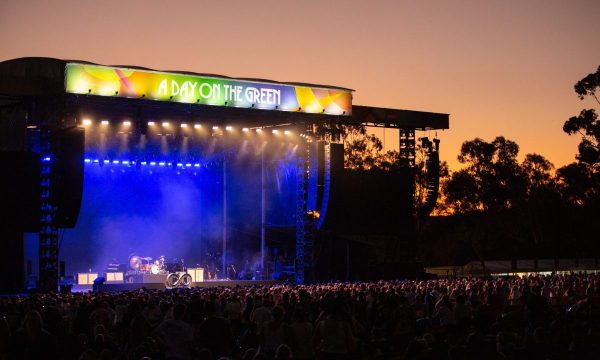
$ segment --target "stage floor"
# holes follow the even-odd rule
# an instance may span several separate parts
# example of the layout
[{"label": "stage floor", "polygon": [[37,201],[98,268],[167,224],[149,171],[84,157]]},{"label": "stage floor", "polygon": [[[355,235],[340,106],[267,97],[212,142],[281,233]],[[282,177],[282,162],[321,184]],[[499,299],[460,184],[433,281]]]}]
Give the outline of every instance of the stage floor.
[{"label": "stage floor", "polygon": [[[282,283],[274,280],[208,280],[210,281],[198,282],[192,282],[192,288],[202,288],[225,287],[248,286],[268,286]],[[110,292],[133,291],[143,288],[165,290],[166,288],[165,283],[104,283],[101,287],[101,292]],[[71,289],[72,292],[82,292],[93,291],[93,285],[84,285],[74,284]]]}]

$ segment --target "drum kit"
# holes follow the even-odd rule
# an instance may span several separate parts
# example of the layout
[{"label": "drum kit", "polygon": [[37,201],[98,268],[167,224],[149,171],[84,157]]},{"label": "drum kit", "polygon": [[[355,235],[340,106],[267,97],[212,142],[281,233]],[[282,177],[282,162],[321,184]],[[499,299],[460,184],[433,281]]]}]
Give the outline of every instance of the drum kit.
[{"label": "drum kit", "polygon": [[165,275],[165,285],[167,289],[172,289],[180,287],[190,288],[192,284],[192,277],[187,273],[182,259],[178,262],[167,263],[164,256],[160,256],[154,260],[150,257],[142,257],[135,255],[131,255],[129,258],[130,273],[139,274],[144,274]]},{"label": "drum kit", "polygon": [[155,260],[151,257],[142,257],[135,255],[129,257],[129,265],[132,271],[136,273],[150,274],[167,274],[168,272],[167,266],[164,256],[160,256]]}]

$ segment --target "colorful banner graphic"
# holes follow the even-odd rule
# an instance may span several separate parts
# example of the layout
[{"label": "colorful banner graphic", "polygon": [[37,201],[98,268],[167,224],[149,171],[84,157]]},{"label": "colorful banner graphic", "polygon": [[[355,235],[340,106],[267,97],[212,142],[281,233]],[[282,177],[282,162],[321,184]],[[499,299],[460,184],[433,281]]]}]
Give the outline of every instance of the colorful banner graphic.
[{"label": "colorful banner graphic", "polygon": [[72,63],[66,64],[65,83],[67,93],[147,99],[220,106],[236,107],[335,115],[351,115],[352,103],[352,94],[350,90],[300,86],[182,74]]}]

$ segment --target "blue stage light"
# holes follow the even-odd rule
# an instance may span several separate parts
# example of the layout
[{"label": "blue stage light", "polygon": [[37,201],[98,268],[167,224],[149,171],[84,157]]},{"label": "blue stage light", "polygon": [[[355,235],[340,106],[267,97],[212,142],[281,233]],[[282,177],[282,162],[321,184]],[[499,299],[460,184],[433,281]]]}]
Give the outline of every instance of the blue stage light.
[{"label": "blue stage light", "polygon": [[121,162],[123,163],[121,164],[125,165],[129,165],[129,161],[125,160]]},{"label": "blue stage light", "polygon": [[51,161],[51,157],[45,157],[41,160],[44,162],[49,162]]},{"label": "blue stage light", "polygon": [[190,163],[186,163],[185,165],[186,167],[190,167],[193,165]]},{"label": "blue stage light", "polygon": [[112,163],[114,164],[118,164],[121,162],[118,160],[113,160]]},{"label": "blue stage light", "polygon": [[167,164],[163,161],[161,161],[160,163],[159,161],[159,166],[164,166]]},{"label": "blue stage light", "polygon": [[108,164],[111,162],[108,160],[104,160],[103,162],[104,164]]},{"label": "blue stage light", "polygon": [[155,166],[156,164],[157,163],[153,161],[151,162],[150,163],[151,166]]},{"label": "blue stage light", "polygon": [[93,162],[94,163],[99,163],[99,160],[98,159],[94,159]]},{"label": "blue stage light", "polygon": [[90,162],[91,164],[92,160],[87,158],[84,160],[84,162],[89,164]]},{"label": "blue stage light", "polygon": [[181,163],[177,163],[177,167],[183,167],[183,164]]},{"label": "blue stage light", "polygon": [[200,164],[199,163],[195,163],[194,166],[194,167],[199,168],[200,166]]},{"label": "blue stage light", "polygon": [[146,161],[142,161],[141,164],[142,165],[144,166],[148,164],[147,163]]}]

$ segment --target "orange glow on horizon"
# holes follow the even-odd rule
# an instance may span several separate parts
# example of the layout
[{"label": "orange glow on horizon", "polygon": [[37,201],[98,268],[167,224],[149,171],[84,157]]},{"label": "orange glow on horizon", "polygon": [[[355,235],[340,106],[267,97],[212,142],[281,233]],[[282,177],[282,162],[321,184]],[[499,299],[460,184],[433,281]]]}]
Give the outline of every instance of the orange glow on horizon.
[{"label": "orange glow on horizon", "polygon": [[[450,113],[450,130],[436,132],[440,139],[441,159],[447,161],[453,171],[461,167],[456,158],[463,141],[479,137],[489,142],[499,134],[519,143],[521,160],[527,153],[539,153],[559,167],[575,160],[579,136],[569,136],[561,130],[564,121],[586,107],[594,107],[594,103],[578,100],[572,85],[600,65],[600,47],[595,45],[600,31],[600,2],[551,0],[542,2],[504,1],[499,2],[395,1],[368,2],[356,0],[326,2],[314,0],[291,3],[267,0],[249,6],[245,1],[214,2],[180,1],[174,6],[140,0],[91,2],[65,1],[3,2],[0,6],[0,61],[27,56],[38,56],[83,60],[101,64],[131,65],[161,70],[176,70],[239,77],[333,85],[355,89],[353,103],[359,105]],[[392,130],[385,130],[386,149],[398,148],[397,134]],[[434,131],[417,135],[434,137]],[[382,129],[374,129],[378,136],[383,137]]]}]

